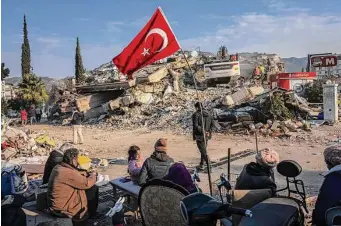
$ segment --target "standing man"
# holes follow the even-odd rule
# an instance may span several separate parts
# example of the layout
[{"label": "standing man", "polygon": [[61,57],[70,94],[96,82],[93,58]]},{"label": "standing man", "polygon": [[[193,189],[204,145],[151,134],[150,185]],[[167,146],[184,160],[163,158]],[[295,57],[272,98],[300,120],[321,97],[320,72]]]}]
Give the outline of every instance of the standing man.
[{"label": "standing man", "polygon": [[28,113],[30,119],[30,123],[32,126],[33,122],[33,121],[37,122],[36,119],[36,112],[34,104],[33,106],[32,104]]},{"label": "standing man", "polygon": [[41,119],[42,112],[40,108],[39,107],[35,109],[36,111],[36,121],[39,123]]},{"label": "standing man", "polygon": [[[79,113],[75,107],[73,110],[72,120],[71,123],[73,126],[73,140],[74,144],[78,144],[78,143],[82,144],[84,141],[82,133],[82,126],[81,124],[84,119],[84,114],[80,112]],[[80,142],[77,141],[80,140]]]},{"label": "standing man", "polygon": [[206,151],[207,145],[208,140],[211,139],[212,135],[213,119],[212,115],[206,110],[205,110],[200,102],[197,102],[195,105],[196,112],[192,115],[193,129],[193,140],[197,142],[196,143],[201,155],[200,166],[201,170],[203,167],[205,162],[207,163],[206,155],[207,155]]}]

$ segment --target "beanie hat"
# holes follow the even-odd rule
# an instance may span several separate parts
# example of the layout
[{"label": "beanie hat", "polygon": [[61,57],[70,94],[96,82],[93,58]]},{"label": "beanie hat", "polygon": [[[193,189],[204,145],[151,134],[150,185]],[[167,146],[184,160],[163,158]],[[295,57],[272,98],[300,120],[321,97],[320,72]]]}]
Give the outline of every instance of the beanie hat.
[{"label": "beanie hat", "polygon": [[167,143],[167,139],[163,138],[160,138],[160,140],[159,138],[155,144],[154,149],[155,147],[155,151],[161,151],[166,152],[168,149]]},{"label": "beanie hat", "polygon": [[267,148],[264,149],[260,151],[256,154],[256,159],[257,163],[263,166],[271,167],[275,167],[278,164],[279,160],[279,156],[277,152],[273,150],[271,150]]},{"label": "beanie hat", "polygon": [[325,161],[329,168],[330,166],[331,168],[337,165],[340,165],[341,163],[341,145],[332,145],[334,146],[327,147],[324,152],[324,155]]}]

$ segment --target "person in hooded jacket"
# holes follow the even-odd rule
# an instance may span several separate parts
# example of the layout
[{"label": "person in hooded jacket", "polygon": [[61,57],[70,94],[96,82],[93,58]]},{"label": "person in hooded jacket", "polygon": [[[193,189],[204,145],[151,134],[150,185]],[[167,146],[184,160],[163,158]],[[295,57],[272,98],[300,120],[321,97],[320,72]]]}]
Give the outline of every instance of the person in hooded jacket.
[{"label": "person in hooded jacket", "polygon": [[[319,226],[323,226],[327,225],[326,220],[326,213],[328,209],[335,207],[341,207],[341,145],[335,145],[337,146],[332,146],[325,149],[324,154],[325,161],[329,170],[325,176],[325,178],[321,187],[319,193],[315,206],[313,213],[313,225]],[[334,223],[336,225],[341,225],[341,220],[339,216]]]},{"label": "person in hooded jacket", "polygon": [[161,179],[168,174],[168,172],[171,166],[174,162],[174,160],[167,155],[168,146],[167,145],[167,140],[163,138],[161,138],[155,143],[154,147],[154,151],[155,150],[151,156],[145,160],[144,164],[143,165],[139,174],[138,183],[140,185],[142,185],[149,181],[153,179]]},{"label": "person in hooded jacket", "polygon": [[51,173],[54,167],[59,164],[63,161],[64,152],[69,149],[73,147],[71,143],[64,143],[60,148],[51,152],[45,164],[43,178],[43,184],[47,184],[49,180]]},{"label": "person in hooded jacket", "polygon": [[266,189],[270,189],[275,196],[277,187],[275,183],[273,168],[278,164],[279,160],[279,156],[277,152],[267,148],[260,151],[256,156],[256,162],[252,162],[244,166],[243,170],[237,179],[235,187],[236,190],[245,190]]},{"label": "person in hooded jacket", "polygon": [[193,181],[191,176],[186,167],[183,163],[177,162],[179,163],[174,163],[170,168],[168,173],[169,174],[164,177],[165,180],[168,180],[183,187],[184,188],[190,193],[194,193],[199,191],[198,190]]},{"label": "person in hooded jacket", "polygon": [[[213,119],[212,115],[206,110],[205,110],[200,102],[195,103],[196,112],[192,115],[193,131],[193,140],[196,141],[197,146],[201,155],[200,164],[200,168],[203,168],[205,161],[207,164],[206,155],[206,151],[208,140],[212,138]],[[201,111],[202,109],[202,113],[201,115]],[[205,135],[204,133],[203,131],[205,131]],[[201,122],[203,121],[204,123]]]}]

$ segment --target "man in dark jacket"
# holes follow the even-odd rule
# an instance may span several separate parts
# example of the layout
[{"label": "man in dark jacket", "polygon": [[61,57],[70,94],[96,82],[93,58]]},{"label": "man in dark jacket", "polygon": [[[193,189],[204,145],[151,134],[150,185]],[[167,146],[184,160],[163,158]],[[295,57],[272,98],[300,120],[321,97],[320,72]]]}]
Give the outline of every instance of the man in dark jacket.
[{"label": "man in dark jacket", "polygon": [[29,110],[28,113],[28,114],[30,121],[31,126],[33,123],[34,122],[32,121],[37,122],[36,119],[36,111],[34,105],[32,105]]},{"label": "man in dark jacket", "polygon": [[[325,161],[329,170],[325,177],[324,181],[320,189],[318,197],[315,205],[315,209],[313,212],[313,223],[317,226],[323,226],[327,225],[325,215],[328,209],[338,206],[341,206],[341,145],[335,145],[337,146],[332,146],[325,149],[324,154]],[[341,225],[340,219],[338,219],[333,223],[336,225]]]},{"label": "man in dark jacket", "polygon": [[81,126],[83,119],[84,121],[84,113],[78,112],[75,108],[73,114],[71,123],[73,126],[73,140],[74,144],[78,144],[78,143],[82,144],[84,141],[83,135],[82,132],[82,124]]},{"label": "man in dark jacket", "polygon": [[153,179],[160,179],[164,177],[168,174],[169,169],[174,161],[174,160],[167,155],[167,140],[163,138],[161,138],[156,142],[154,146],[155,150],[151,156],[145,160],[139,175],[138,184],[142,185],[149,181]]},{"label": "man in dark jacket", "polygon": [[43,179],[43,184],[47,184],[49,180],[51,173],[54,167],[59,164],[63,161],[63,156],[65,151],[71,148],[72,148],[72,144],[68,143],[64,143],[60,148],[51,152],[46,162],[44,170]]},{"label": "man in dark jacket", "polygon": [[203,168],[203,166],[205,162],[207,163],[206,157],[206,153],[207,143],[209,139],[211,139],[212,135],[213,119],[212,115],[206,110],[205,110],[200,102],[195,103],[196,112],[192,115],[193,131],[193,140],[196,141],[198,149],[199,149],[201,156],[200,164],[200,168]]},{"label": "man in dark jacket", "polygon": [[244,167],[236,182],[235,189],[238,190],[245,190],[266,189],[271,189],[274,195],[276,192],[277,185],[276,187],[273,169],[279,161],[279,156],[277,152],[270,150],[266,148],[266,149],[260,151],[256,156],[256,162],[252,162],[244,166]]}]

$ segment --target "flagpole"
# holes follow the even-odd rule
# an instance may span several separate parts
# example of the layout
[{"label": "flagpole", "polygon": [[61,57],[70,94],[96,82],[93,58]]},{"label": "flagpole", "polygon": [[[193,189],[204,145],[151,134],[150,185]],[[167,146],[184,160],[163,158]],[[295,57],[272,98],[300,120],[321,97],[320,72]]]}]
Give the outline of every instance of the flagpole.
[{"label": "flagpole", "polygon": [[[202,106],[200,103],[199,105],[201,116],[201,121],[203,133],[205,152],[205,159],[207,167],[208,178],[209,182],[210,195],[212,196],[213,194],[212,189],[211,172],[210,161],[207,150],[207,141],[205,127],[203,115],[203,111]],[[200,100],[197,84],[194,74],[191,68],[183,49],[180,49],[181,52],[184,57],[184,58],[192,76],[192,78],[194,82],[196,92],[198,101],[199,102],[201,103]]]}]

